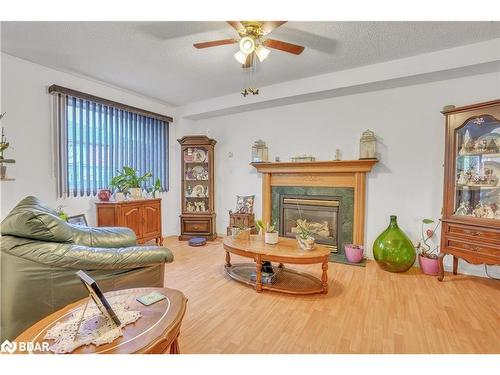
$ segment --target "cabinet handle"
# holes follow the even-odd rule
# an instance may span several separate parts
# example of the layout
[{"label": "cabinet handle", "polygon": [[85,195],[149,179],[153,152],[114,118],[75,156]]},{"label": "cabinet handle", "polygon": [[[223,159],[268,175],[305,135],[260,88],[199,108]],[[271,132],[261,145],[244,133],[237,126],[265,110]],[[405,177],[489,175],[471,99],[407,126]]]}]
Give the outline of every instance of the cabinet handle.
[{"label": "cabinet handle", "polygon": [[481,232],[477,231],[465,231],[466,234],[469,234],[473,236],[477,236],[481,235]]},{"label": "cabinet handle", "polygon": [[464,244],[464,247],[470,250],[475,251],[479,251],[481,248],[479,246],[475,246],[466,244]]},{"label": "cabinet handle", "polygon": [[194,225],[193,227],[196,231],[197,229],[198,231],[199,227],[198,225]]}]

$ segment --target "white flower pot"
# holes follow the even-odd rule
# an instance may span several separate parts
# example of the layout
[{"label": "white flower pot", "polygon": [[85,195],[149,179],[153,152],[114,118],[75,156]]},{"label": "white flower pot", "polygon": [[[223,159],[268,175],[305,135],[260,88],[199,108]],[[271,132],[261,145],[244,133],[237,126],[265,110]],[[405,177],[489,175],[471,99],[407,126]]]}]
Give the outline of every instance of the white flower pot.
[{"label": "white flower pot", "polygon": [[125,194],[122,192],[116,192],[115,195],[115,200],[118,201],[124,201],[125,199]]},{"label": "white flower pot", "polygon": [[142,192],[140,188],[130,188],[129,190],[132,199],[142,199]]},{"label": "white flower pot", "polygon": [[277,244],[278,242],[278,232],[274,232],[270,233],[266,232],[265,235],[265,243],[270,244]]}]

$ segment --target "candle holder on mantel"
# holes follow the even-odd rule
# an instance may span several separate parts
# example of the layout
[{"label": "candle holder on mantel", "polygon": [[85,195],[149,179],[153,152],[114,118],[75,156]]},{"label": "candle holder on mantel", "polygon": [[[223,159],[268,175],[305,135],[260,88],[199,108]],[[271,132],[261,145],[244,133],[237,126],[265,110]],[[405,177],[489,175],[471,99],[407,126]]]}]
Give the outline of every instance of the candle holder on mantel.
[{"label": "candle holder on mantel", "polygon": [[252,162],[268,162],[268,148],[265,142],[264,141],[259,139],[259,140],[255,141],[253,146],[252,147]]}]

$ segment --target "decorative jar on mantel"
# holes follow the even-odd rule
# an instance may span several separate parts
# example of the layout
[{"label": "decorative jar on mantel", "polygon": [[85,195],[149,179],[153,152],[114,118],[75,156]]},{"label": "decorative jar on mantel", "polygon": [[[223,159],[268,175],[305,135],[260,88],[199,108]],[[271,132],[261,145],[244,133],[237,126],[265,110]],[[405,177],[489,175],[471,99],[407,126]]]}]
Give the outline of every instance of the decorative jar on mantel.
[{"label": "decorative jar on mantel", "polygon": [[374,132],[370,130],[364,131],[360,140],[360,160],[367,159],[377,159],[377,141]]}]

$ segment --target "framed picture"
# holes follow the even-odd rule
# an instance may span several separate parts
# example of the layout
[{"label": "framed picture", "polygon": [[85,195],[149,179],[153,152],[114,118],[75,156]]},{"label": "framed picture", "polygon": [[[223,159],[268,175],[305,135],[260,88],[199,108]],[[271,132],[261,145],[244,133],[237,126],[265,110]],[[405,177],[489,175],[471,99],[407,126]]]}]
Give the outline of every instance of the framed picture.
[{"label": "framed picture", "polygon": [[117,327],[120,327],[121,323],[111,306],[96,283],[96,281],[84,272],[80,270],[76,273],[88,291],[89,294],[92,298],[102,314],[115,323]]},{"label": "framed picture", "polygon": [[84,214],[81,214],[79,215],[68,217],[68,222],[71,224],[83,226],[88,226],[88,224],[86,218]]},{"label": "framed picture", "polygon": [[256,195],[250,195],[248,196],[237,196],[236,213],[253,213],[253,207],[255,196]]}]

